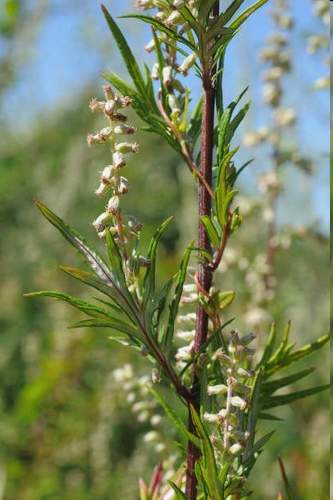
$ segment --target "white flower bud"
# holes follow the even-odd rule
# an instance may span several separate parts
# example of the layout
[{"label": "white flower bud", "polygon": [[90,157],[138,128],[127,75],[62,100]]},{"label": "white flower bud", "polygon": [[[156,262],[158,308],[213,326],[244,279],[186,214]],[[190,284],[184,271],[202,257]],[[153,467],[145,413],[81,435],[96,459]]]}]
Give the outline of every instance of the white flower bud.
[{"label": "white flower bud", "polygon": [[110,198],[110,199],[107,206],[107,210],[110,214],[115,215],[119,213],[119,209],[120,201],[118,196],[114,196]]},{"label": "white flower bud", "polygon": [[223,384],[219,384],[219,385],[212,386],[208,385],[207,390],[207,392],[209,396],[216,395],[224,394],[228,392],[228,388],[227,386]]},{"label": "white flower bud", "polygon": [[100,231],[104,229],[108,223],[112,222],[112,216],[107,212],[103,212],[93,223],[93,225],[97,231]]},{"label": "white flower bud", "polygon": [[193,340],[194,340],[195,334],[195,330],[190,330],[192,331],[178,331],[176,334],[177,338],[178,338],[184,341],[189,342]]},{"label": "white flower bud", "polygon": [[181,15],[177,10],[174,10],[168,17],[165,22],[166,25],[170,27],[175,26],[178,24],[184,23]]},{"label": "white flower bud", "polygon": [[165,66],[162,71],[163,79],[163,81],[164,85],[168,86],[169,85],[172,83],[172,67],[170,66]]},{"label": "white flower bud", "polygon": [[120,177],[119,183],[117,187],[117,194],[122,195],[128,193],[128,179],[127,179],[124,177]]},{"label": "white flower bud", "polygon": [[238,396],[234,396],[230,398],[230,404],[235,407],[239,408],[241,410],[245,410],[247,406],[247,402],[245,400]]},{"label": "white flower bud", "polygon": [[125,160],[122,153],[118,152],[115,152],[113,155],[113,166],[117,169],[124,167],[126,164]]},{"label": "white flower bud", "polygon": [[178,68],[178,71],[184,75],[187,75],[189,70],[192,68],[196,61],[196,54],[192,53],[194,54],[189,55]]},{"label": "white flower bud", "polygon": [[289,126],[293,125],[296,121],[296,111],[291,108],[280,108],[275,111],[274,116],[275,121],[278,126],[282,127]]},{"label": "white flower bud", "polygon": [[152,426],[157,426],[161,423],[162,417],[160,415],[156,414],[151,417],[150,422]]},{"label": "white flower bud", "polygon": [[116,151],[124,154],[129,153],[137,153],[139,149],[139,148],[138,144],[134,143],[117,143],[115,147]]},{"label": "white flower bud", "polygon": [[105,104],[105,102],[101,101],[99,101],[95,98],[93,98],[90,103],[89,106],[90,110],[93,112],[97,110],[104,110]]},{"label": "white flower bud", "polygon": [[157,64],[156,62],[153,66],[151,73],[151,77],[153,80],[157,80],[159,79],[160,69],[158,62]]},{"label": "white flower bud", "polygon": [[233,455],[236,456],[240,454],[240,453],[243,449],[242,445],[239,443],[235,443],[229,448],[229,452]]},{"label": "white flower bud", "polygon": [[219,422],[219,418],[217,414],[212,414],[205,412],[203,416],[203,419],[208,422],[211,423],[217,423]]},{"label": "white flower bud", "polygon": [[155,49],[155,41],[153,38],[149,43],[145,45],[145,50],[149,53],[153,52]]},{"label": "white flower bud", "polygon": [[154,448],[157,453],[161,453],[166,450],[166,445],[163,443],[158,443]]},{"label": "white flower bud", "polygon": [[113,130],[115,134],[120,135],[130,135],[134,134],[136,130],[134,127],[122,123],[117,125],[116,125]]},{"label": "white flower bud", "polygon": [[103,86],[103,89],[106,100],[109,101],[114,100],[115,96],[115,94],[111,86],[111,85],[107,85],[109,84]]},{"label": "white flower bud", "polygon": [[158,432],[154,431],[149,431],[151,432],[146,433],[143,438],[144,442],[149,443],[155,441],[159,438],[159,436]]}]

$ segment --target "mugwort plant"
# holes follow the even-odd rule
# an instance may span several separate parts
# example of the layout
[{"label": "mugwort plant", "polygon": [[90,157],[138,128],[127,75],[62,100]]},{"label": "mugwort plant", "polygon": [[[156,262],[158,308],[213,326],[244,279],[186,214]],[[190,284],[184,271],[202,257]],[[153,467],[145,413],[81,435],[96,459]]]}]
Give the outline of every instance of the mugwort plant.
[{"label": "mugwort plant", "polygon": [[[233,319],[228,318],[228,307],[235,299],[235,292],[217,288],[215,276],[231,239],[242,223],[242,214],[237,202],[237,180],[250,162],[238,166],[237,154],[240,148],[234,144],[235,133],[247,114],[251,103],[242,104],[247,88],[230,103],[224,103],[223,80],[228,76],[225,55],[229,45],[250,16],[269,1],[259,0],[244,8],[245,0],[221,1],[213,0],[136,0],[141,13],[124,16],[148,24],[153,36],[144,48],[156,57],[153,67],[140,67],[118,25],[103,4],[102,10],[131,79],[129,84],[114,73],[105,73],[104,100],[92,99],[90,109],[104,116],[105,128],[88,135],[88,145],[106,145],[110,152],[110,163],[103,168],[95,194],[107,201],[102,212],[93,222],[99,238],[105,243],[106,258],[91,249],[81,236],[38,200],[36,204],[41,212],[83,256],[90,270],[62,267],[63,271],[101,293],[94,304],[59,292],[49,291],[33,293],[28,295],[52,297],[67,302],[87,315],[88,319],[77,322],[74,327],[98,327],[111,330],[111,339],[134,348],[152,364],[152,377],[133,381],[132,369],[128,364],[114,374],[130,388],[128,399],[142,420],[149,418],[156,428],[162,418],[156,408],[160,405],[172,422],[180,443],[181,457],[168,460],[171,472],[166,470],[166,463],[157,465],[150,484],[140,481],[140,498],[144,500],[165,498],[231,500],[246,498],[250,495],[247,480],[258,458],[274,431],[261,435],[261,420],[279,420],[270,410],[324,390],[326,385],[279,394],[281,390],[310,375],[314,369],[296,369],[281,376],[284,371],[323,346],[329,340],[327,335],[299,348],[289,339],[290,323],[280,337],[273,322],[263,350],[254,347],[255,335],[251,333],[242,334],[231,326]],[[147,251],[141,248],[140,237],[143,226],[136,218],[123,213],[121,199],[128,191],[128,181],[124,174],[140,148],[135,139],[135,128],[129,123],[126,112],[131,107],[144,124],[143,130],[160,135],[177,153],[189,170],[198,189],[198,239],[186,248],[177,273],[161,286],[157,274],[157,253],[160,241],[172,220],[164,221],[154,235]],[[281,60],[269,71],[270,99],[280,77],[287,70]],[[186,77],[192,72],[201,80],[201,97],[194,104]],[[187,411],[186,423],[163,394],[171,389]],[[146,442],[158,440],[159,432],[153,429],[146,436]],[[284,121],[293,119],[286,111],[276,119]]]}]

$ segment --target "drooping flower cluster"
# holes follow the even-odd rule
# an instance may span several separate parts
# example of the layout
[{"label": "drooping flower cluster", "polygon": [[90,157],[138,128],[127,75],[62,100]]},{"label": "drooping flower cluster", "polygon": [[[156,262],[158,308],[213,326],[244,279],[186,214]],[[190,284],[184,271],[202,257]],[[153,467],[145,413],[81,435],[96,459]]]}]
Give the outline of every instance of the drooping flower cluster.
[{"label": "drooping flower cluster", "polygon": [[138,144],[132,142],[124,141],[122,137],[135,134],[135,128],[127,124],[127,116],[123,115],[123,110],[131,105],[131,98],[127,96],[121,96],[116,94],[110,85],[105,85],[104,90],[105,101],[98,101],[95,97],[90,104],[90,108],[93,112],[98,111],[102,112],[108,123],[106,127],[93,134],[89,134],[87,138],[88,145],[103,144],[109,146],[112,156],[112,163],[104,167],[100,177],[100,183],[95,193],[98,196],[104,196],[108,195],[109,199],[102,214],[97,217],[93,224],[100,238],[104,238],[108,228],[119,243],[120,247],[124,247],[130,238],[137,235],[141,230],[143,226],[134,218],[130,217],[125,220],[120,207],[120,198],[128,192],[128,179],[122,175],[122,170],[126,165],[126,157],[131,154],[138,153]]},{"label": "drooping flower cluster", "polygon": [[[330,35],[329,31],[330,21],[330,8],[329,3],[324,0],[313,0],[313,7],[314,15],[320,19],[325,27],[325,31],[323,32],[311,34],[308,39],[308,45],[307,50],[309,54],[324,53],[325,55],[324,62],[328,67],[330,64],[329,50],[330,44]],[[315,88],[319,90],[328,89],[330,88],[330,76],[327,74],[316,79],[315,84]]]},{"label": "drooping flower cluster", "polygon": [[[177,59],[177,51],[174,46],[174,42],[164,31],[159,31],[158,34],[145,45],[147,52],[151,53],[157,50],[157,43],[163,48],[163,67],[161,67],[161,61],[155,63],[152,68],[151,75],[153,80],[160,81],[163,88],[166,92],[166,100],[168,109],[165,110],[174,124],[178,128],[181,122],[181,117],[186,108],[186,90],[181,81],[181,77],[186,77],[191,69],[195,64],[197,60],[196,54],[192,53],[185,55],[183,60],[179,63]],[[178,9],[185,5],[189,8],[193,15],[197,16],[198,0],[190,0],[186,2],[183,0],[175,0],[170,4],[156,0],[138,0],[136,3],[137,7],[144,10],[153,9],[157,9],[155,17],[159,22],[163,23],[166,27],[176,31],[180,34],[186,33],[190,28],[184,21]],[[162,93],[162,87],[159,92]]]},{"label": "drooping flower cluster", "polygon": [[152,385],[152,381],[148,375],[137,377],[134,372],[132,365],[126,363],[124,366],[113,371],[113,378],[116,383],[121,386],[121,390],[125,393],[125,399],[135,416],[137,420],[140,424],[150,424],[151,428],[143,437],[144,442],[152,446],[155,452],[160,453],[165,452],[166,448],[166,441],[159,429],[161,422],[161,416],[158,411],[157,404],[149,392]]},{"label": "drooping flower cluster", "polygon": [[264,143],[270,145],[272,168],[260,175],[257,182],[260,199],[246,203],[240,199],[240,207],[245,204],[245,211],[242,215],[250,215],[260,209],[260,214],[267,229],[267,245],[266,252],[251,259],[248,255],[244,256],[241,251],[229,247],[226,252],[220,270],[224,271],[231,266],[237,266],[244,275],[244,281],[249,291],[250,296],[246,306],[244,317],[246,324],[255,331],[259,330],[264,322],[268,322],[272,319],[268,310],[269,303],[273,300],[276,294],[277,281],[275,275],[275,255],[279,249],[288,250],[294,234],[300,235],[300,231],[288,228],[282,231],[277,226],[277,208],[279,198],[284,189],[282,169],[289,162],[307,174],[312,172],[312,161],[301,152],[295,144],[291,144],[286,134],[287,129],[289,133],[297,122],[297,112],[289,105],[284,104],[285,91],[284,84],[284,79],[292,69],[292,60],[288,46],[289,34],[295,24],[290,11],[290,2],[286,0],[275,0],[271,13],[276,29],[269,37],[265,46],[260,52],[260,60],[265,66],[262,76],[263,82],[263,100],[271,112],[271,124],[246,133],[243,138],[243,144],[247,147],[254,147]]},{"label": "drooping flower cluster", "polygon": [[[231,331],[227,353],[222,349],[217,350],[213,356],[213,361],[218,361],[224,376],[225,383],[216,385],[208,385],[207,391],[209,396],[215,399],[213,407],[216,411],[212,413],[205,412],[204,418],[208,423],[213,424],[212,442],[213,442],[218,456],[216,457],[221,461],[226,458],[226,455],[230,457],[238,457],[246,452],[246,447],[250,434],[244,426],[244,414],[249,408],[250,403],[251,387],[254,375],[250,368],[254,350],[248,347],[250,343],[254,340],[254,335],[250,334],[240,338],[238,331]],[[233,470],[228,471],[231,476],[238,471],[239,464],[238,460],[233,462]]]}]

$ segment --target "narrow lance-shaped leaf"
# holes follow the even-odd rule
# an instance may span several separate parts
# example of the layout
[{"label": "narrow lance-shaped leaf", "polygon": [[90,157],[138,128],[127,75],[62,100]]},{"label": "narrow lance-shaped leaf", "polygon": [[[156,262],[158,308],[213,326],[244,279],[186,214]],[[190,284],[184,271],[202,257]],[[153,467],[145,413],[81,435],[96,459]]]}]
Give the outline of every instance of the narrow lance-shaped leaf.
[{"label": "narrow lance-shaped leaf", "polygon": [[181,43],[185,45],[190,48],[194,52],[196,52],[196,47],[185,38],[173,30],[167,27],[163,23],[156,19],[148,16],[132,14],[132,15],[121,16],[122,18],[127,19],[138,19],[152,26],[157,30],[161,31],[166,34],[172,39]]},{"label": "narrow lance-shaped leaf", "polygon": [[145,83],[135,58],[125,38],[117,24],[107,9],[103,4],[101,7],[106,20],[108,25],[117,44],[119,49],[127,68],[130,75],[136,87],[140,92],[142,96],[145,96]]},{"label": "narrow lance-shaped leaf", "polygon": [[144,280],[143,289],[143,301],[146,308],[148,302],[152,300],[153,296],[155,295],[156,279],[156,257],[158,245],[162,236],[173,219],[173,217],[170,217],[158,228],[153,237],[150,244],[147,257],[149,262],[149,266],[146,272]]},{"label": "narrow lance-shaped leaf", "polygon": [[186,441],[191,441],[196,447],[200,448],[200,442],[198,438],[190,432],[188,430],[185,423],[183,421],[175,412],[171,406],[166,402],[165,398],[162,397],[160,393],[153,389],[150,389],[150,391],[155,398],[165,411],[166,415],[170,418],[183,439]]},{"label": "narrow lance-shaped leaf", "polygon": [[272,355],[274,348],[276,340],[276,325],[273,321],[267,342],[261,359],[257,366],[259,367],[263,366],[268,362]]},{"label": "narrow lance-shaped leaf", "polygon": [[202,443],[201,448],[202,449],[203,461],[201,466],[203,474],[207,483],[212,500],[222,500],[221,493],[221,489],[219,483],[217,467],[214,452],[214,450],[207,431],[204,425],[194,407],[191,405],[190,409],[192,419]]},{"label": "narrow lance-shaped leaf", "polygon": [[285,405],[293,402],[321,392],[325,390],[329,389],[330,385],[323,385],[300,391],[289,394],[278,396],[274,396],[270,398],[264,400],[262,404],[262,409],[267,409]]},{"label": "narrow lance-shaped leaf", "polygon": [[250,16],[266,3],[269,1],[267,0],[259,0],[249,7],[242,13],[241,12],[240,16],[229,26],[235,30],[239,28]]},{"label": "narrow lance-shaped leaf", "polygon": [[113,317],[103,309],[93,304],[91,304],[83,300],[60,292],[52,291],[41,291],[37,292],[28,293],[23,296],[28,297],[47,297],[54,298],[61,301],[68,303],[82,312],[86,314],[95,318],[102,318],[100,317],[109,318]]},{"label": "narrow lance-shaped leaf", "polygon": [[262,392],[269,393],[271,394],[283,387],[286,387],[306,377],[314,372],[315,368],[310,368],[303,370],[288,376],[275,380],[268,382],[262,384]]},{"label": "narrow lance-shaped leaf", "polygon": [[173,299],[170,305],[169,319],[167,329],[163,339],[163,344],[165,348],[168,357],[170,354],[175,328],[176,318],[178,313],[180,301],[183,293],[183,289],[186,278],[187,273],[187,269],[189,264],[192,248],[190,247],[186,250],[181,263],[180,268],[176,280],[176,285]]}]

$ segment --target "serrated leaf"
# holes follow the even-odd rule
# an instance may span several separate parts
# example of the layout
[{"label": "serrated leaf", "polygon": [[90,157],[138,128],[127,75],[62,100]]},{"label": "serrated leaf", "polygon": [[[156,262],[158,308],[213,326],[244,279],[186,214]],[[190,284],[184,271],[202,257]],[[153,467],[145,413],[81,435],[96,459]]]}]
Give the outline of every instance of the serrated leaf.
[{"label": "serrated leaf", "polygon": [[265,4],[269,0],[259,0],[249,7],[242,13],[240,15],[235,21],[234,20],[230,26],[230,27],[235,30],[239,28],[249,17]]},{"label": "serrated leaf", "polygon": [[262,409],[268,409],[289,404],[296,401],[321,392],[325,390],[329,389],[330,385],[323,385],[308,389],[284,395],[278,396],[274,396],[270,398],[265,399],[262,404]]},{"label": "serrated leaf", "polygon": [[197,436],[194,435],[188,430],[186,425],[180,417],[176,413],[173,409],[160,394],[155,390],[151,388],[150,391],[155,398],[162,407],[167,415],[171,420],[182,437],[186,441],[184,442],[190,441],[198,448],[200,449],[200,442]]},{"label": "serrated leaf", "polygon": [[102,3],[101,7],[106,20],[112,34],[118,47],[128,71],[137,89],[143,97],[145,95],[145,83],[140,71],[139,67],[133,54],[122,32],[105,6]]}]

